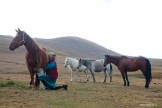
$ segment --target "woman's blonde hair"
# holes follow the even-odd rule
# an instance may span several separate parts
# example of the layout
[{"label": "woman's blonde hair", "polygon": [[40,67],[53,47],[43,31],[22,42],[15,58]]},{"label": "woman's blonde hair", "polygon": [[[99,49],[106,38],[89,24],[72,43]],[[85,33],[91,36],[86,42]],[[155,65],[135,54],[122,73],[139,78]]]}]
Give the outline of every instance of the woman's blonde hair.
[{"label": "woman's blonde hair", "polygon": [[56,56],[56,54],[52,52],[51,51],[48,55],[48,58],[55,58]]}]

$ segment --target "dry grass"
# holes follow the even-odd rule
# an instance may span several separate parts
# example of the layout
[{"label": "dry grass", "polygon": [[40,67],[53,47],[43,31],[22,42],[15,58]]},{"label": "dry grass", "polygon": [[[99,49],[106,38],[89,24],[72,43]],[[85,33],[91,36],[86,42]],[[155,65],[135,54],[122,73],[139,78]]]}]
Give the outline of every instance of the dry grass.
[{"label": "dry grass", "polygon": [[28,108],[54,108],[52,107],[59,108],[86,108],[84,107],[93,108],[143,108],[147,107],[160,108],[162,107],[161,99],[162,101],[162,76],[161,72],[162,68],[158,63],[152,64],[152,73],[153,79],[149,89],[148,90],[144,88],[145,82],[143,75],[140,71],[136,72],[128,73],[130,83],[130,87],[124,87],[122,78],[117,68],[113,64],[113,81],[111,84],[109,81],[109,77],[107,78],[107,82],[103,83],[104,77],[103,79],[104,73],[96,73],[96,83],[93,82],[90,72],[89,74],[90,78],[89,82],[85,83],[85,74],[81,72],[82,83],[77,83],[77,76],[74,72],[74,82],[70,82],[70,71],[63,67],[65,56],[57,56],[58,68],[59,73],[58,86],[66,83],[70,86],[67,91],[63,90],[55,91],[48,91],[40,89],[38,90],[32,91],[29,89],[29,85],[30,77],[24,62],[24,60],[20,60],[15,62],[16,58],[11,58],[14,62],[8,61],[5,58],[6,62],[1,59],[1,67],[2,71],[0,73],[0,108],[21,108],[19,107]]},{"label": "dry grass", "polygon": [[[161,108],[162,106],[161,99],[162,101],[162,83],[161,85],[162,80],[159,78],[153,78],[152,82],[148,90],[144,88],[145,80],[141,77],[142,75],[140,72],[128,73],[130,82],[130,87],[124,87],[121,75],[118,71],[114,71],[113,77],[113,81],[111,84],[108,77],[107,83],[103,83],[103,73],[96,73],[96,78],[97,82],[93,83],[91,75],[90,76],[90,81],[85,84],[85,77],[84,73],[81,73],[82,79],[82,83],[77,83],[76,73],[74,73],[74,82],[70,82],[70,73],[68,69],[64,69],[62,62],[58,63],[59,70],[59,74],[58,85],[62,85],[62,84],[66,83],[70,86],[67,91],[63,90],[55,91],[48,91],[40,89],[39,90],[31,91],[28,87],[30,78],[28,73],[0,73],[0,85],[1,83],[0,92],[0,107],[15,108],[21,108],[19,107],[28,108],[26,107],[35,108],[54,108],[52,107],[59,108],[86,108],[84,107],[93,108],[140,108],[146,107]],[[153,77],[160,73],[153,71]]]}]

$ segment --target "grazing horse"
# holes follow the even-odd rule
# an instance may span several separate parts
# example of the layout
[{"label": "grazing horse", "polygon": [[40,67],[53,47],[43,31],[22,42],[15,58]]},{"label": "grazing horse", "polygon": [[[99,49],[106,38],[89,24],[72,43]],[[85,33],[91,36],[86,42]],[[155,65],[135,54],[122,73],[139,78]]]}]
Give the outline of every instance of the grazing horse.
[{"label": "grazing horse", "polygon": [[127,75],[127,71],[132,71],[130,72],[134,71],[141,70],[143,74],[145,77],[146,81],[145,88],[148,88],[151,80],[152,79],[151,70],[151,65],[149,60],[143,57],[137,57],[129,58],[125,56],[117,56],[105,55],[105,59],[104,64],[105,67],[108,63],[112,63],[117,66],[117,67],[121,73],[122,77],[123,77],[124,85],[125,87],[126,85],[126,80],[127,82],[127,86],[129,86],[128,76]]},{"label": "grazing horse", "polygon": [[95,73],[93,72],[100,72],[104,71],[105,78],[104,79],[104,84],[106,82],[107,74],[107,72],[109,72],[110,80],[111,83],[112,81],[112,65],[111,64],[107,64],[107,66],[105,67],[103,66],[104,60],[104,59],[97,60],[85,59],[81,59],[80,57],[79,64],[78,68],[83,65],[87,67],[90,71],[92,75],[94,83],[95,81],[96,83],[95,77]]},{"label": "grazing horse", "polygon": [[89,81],[88,76],[88,68],[87,67],[83,65],[81,66],[77,69],[78,65],[79,65],[79,61],[77,59],[73,58],[67,58],[66,57],[64,66],[66,69],[67,65],[71,71],[71,81],[72,83],[73,72],[76,71],[77,71],[78,81],[79,83],[80,81],[80,72],[84,71],[84,72],[86,75],[86,81]]},{"label": "grazing horse", "polygon": [[37,89],[39,85],[39,83],[40,82],[37,77],[36,78],[35,83],[34,81],[34,77],[35,73],[37,73],[40,68],[44,68],[44,70],[48,61],[48,57],[46,51],[46,49],[44,48],[39,47],[36,43],[26,32],[22,31],[18,28],[18,30],[16,30],[17,33],[15,37],[12,41],[9,47],[9,49],[13,51],[17,48],[18,48],[23,45],[24,45],[27,51],[26,56],[26,62],[28,69],[30,73],[30,79],[31,77],[30,86],[32,85],[32,89],[34,90],[36,86]]}]

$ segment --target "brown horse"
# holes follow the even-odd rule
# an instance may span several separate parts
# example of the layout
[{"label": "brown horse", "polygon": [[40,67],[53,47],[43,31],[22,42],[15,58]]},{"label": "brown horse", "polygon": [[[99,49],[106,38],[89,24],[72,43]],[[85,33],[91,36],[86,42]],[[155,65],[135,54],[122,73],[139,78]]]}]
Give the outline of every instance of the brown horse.
[{"label": "brown horse", "polygon": [[27,51],[26,56],[26,62],[28,69],[30,73],[31,82],[30,83],[30,87],[32,84],[32,89],[38,88],[39,84],[39,81],[37,77],[36,78],[35,83],[34,81],[34,77],[35,73],[37,73],[40,68],[44,68],[44,70],[48,61],[48,59],[47,54],[45,49],[38,46],[36,43],[26,32],[22,31],[18,28],[18,30],[16,30],[17,33],[15,37],[12,41],[9,47],[9,49],[13,51],[17,48],[18,48],[23,45],[24,45]]},{"label": "brown horse", "polygon": [[122,75],[124,82],[124,86],[126,86],[126,80],[127,82],[127,86],[129,86],[128,76],[127,75],[127,71],[132,71],[130,72],[134,71],[141,70],[143,74],[145,77],[146,81],[145,88],[148,88],[151,80],[152,79],[151,70],[151,65],[149,60],[143,57],[139,57],[129,58],[125,56],[115,56],[105,55],[105,59],[104,64],[105,67],[108,63],[112,63],[117,66]]}]

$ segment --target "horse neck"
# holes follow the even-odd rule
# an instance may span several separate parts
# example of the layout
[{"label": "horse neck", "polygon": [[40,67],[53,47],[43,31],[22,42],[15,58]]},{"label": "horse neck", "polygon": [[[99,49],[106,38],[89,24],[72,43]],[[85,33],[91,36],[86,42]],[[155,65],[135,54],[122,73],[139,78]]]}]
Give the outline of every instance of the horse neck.
[{"label": "horse neck", "polygon": [[91,66],[92,61],[90,60],[83,60],[83,65],[87,67]]},{"label": "horse neck", "polygon": [[120,58],[120,57],[115,56],[111,56],[111,58],[110,62],[116,65],[117,66],[119,62]]},{"label": "horse neck", "polygon": [[69,65],[73,66],[74,68],[78,68],[77,67],[79,63],[78,61],[74,59],[70,59],[69,61]]},{"label": "horse neck", "polygon": [[31,37],[28,37],[30,36],[26,34],[27,37],[25,38],[27,38],[25,44],[24,45],[26,48],[28,52],[28,54],[37,55],[38,52],[40,48],[39,47]]}]

